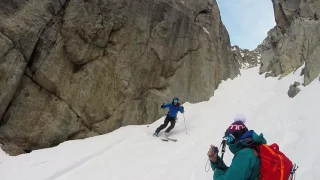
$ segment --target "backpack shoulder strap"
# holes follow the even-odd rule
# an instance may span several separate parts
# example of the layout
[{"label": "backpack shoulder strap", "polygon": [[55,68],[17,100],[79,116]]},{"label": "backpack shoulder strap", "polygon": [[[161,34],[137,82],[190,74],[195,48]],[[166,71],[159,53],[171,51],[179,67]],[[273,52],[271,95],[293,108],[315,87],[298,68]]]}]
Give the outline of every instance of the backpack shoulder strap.
[{"label": "backpack shoulder strap", "polygon": [[260,150],[259,145],[250,145],[246,148],[250,148],[254,150],[254,152],[255,156],[259,156]]},{"label": "backpack shoulder strap", "polygon": [[258,158],[259,154],[256,149],[252,149],[254,150],[255,157],[256,155]]}]

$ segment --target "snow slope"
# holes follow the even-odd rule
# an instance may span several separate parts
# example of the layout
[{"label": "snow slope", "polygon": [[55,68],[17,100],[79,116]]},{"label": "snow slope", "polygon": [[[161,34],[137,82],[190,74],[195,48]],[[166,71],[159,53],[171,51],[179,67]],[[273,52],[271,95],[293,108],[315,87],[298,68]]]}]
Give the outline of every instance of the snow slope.
[{"label": "snow slope", "polygon": [[[318,119],[320,100],[320,85],[318,78],[308,86],[303,88],[301,92],[293,99],[288,97],[287,92],[290,84],[297,80],[301,82],[303,78],[299,76],[301,69],[279,81],[276,77],[264,79],[264,75],[258,75],[258,67],[246,70],[242,70],[242,75],[233,80],[224,81],[209,101],[195,104],[185,103],[185,119],[187,124],[188,134],[185,133],[184,118],[180,113],[178,122],[172,133],[172,137],[178,138],[178,142],[164,142],[157,138],[150,136],[153,132],[163,121],[164,117],[149,126],[129,126],[121,128],[109,134],[92,138],[65,142],[54,148],[35,151],[29,154],[11,157],[0,151],[0,180],[164,180],[207,180],[212,179],[213,171],[205,172],[205,166],[207,159],[206,154],[211,143],[219,145],[226,128],[232,123],[235,114],[242,113],[247,116],[246,124],[249,129],[253,129],[258,133],[263,133],[269,144],[276,142],[280,145],[280,149],[284,152],[295,162],[300,166],[298,170],[296,179],[311,180],[320,180],[320,156],[318,150],[320,143],[317,139],[320,123]],[[229,165],[233,155],[228,151],[225,155],[225,160]]]}]

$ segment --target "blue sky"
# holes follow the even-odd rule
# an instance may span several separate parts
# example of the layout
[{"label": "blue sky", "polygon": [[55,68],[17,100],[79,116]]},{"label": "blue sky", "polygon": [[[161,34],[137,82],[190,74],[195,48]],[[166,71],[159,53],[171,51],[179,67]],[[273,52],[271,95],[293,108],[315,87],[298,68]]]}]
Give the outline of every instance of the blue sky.
[{"label": "blue sky", "polygon": [[251,50],[256,48],[264,39],[267,35],[268,31],[275,26],[274,13],[272,4],[272,0],[217,0],[219,7],[222,20],[227,29],[229,33],[232,45],[237,45],[242,48]]}]

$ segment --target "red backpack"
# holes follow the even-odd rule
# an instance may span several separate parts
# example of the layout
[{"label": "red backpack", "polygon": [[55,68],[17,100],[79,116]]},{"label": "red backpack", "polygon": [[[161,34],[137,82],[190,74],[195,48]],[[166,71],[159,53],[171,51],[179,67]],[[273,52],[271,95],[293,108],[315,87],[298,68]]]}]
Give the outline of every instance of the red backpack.
[{"label": "red backpack", "polygon": [[269,145],[263,144],[264,145],[254,146],[256,156],[260,156],[260,171],[259,180],[288,180],[293,177],[292,171],[294,170],[294,166],[290,159],[285,156],[279,149],[279,146],[276,144]]}]

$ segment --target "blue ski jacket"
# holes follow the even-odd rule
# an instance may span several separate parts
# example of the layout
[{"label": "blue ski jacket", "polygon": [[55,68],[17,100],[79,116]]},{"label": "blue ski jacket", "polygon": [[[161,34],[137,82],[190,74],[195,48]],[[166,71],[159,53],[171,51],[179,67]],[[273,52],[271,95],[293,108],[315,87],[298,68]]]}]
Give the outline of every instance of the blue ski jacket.
[{"label": "blue ski jacket", "polygon": [[176,118],[178,112],[181,111],[179,112],[184,113],[184,109],[182,105],[181,107],[179,103],[176,105],[172,104],[174,103],[170,103],[168,104],[162,105],[161,108],[169,108],[168,116],[175,118]]}]

